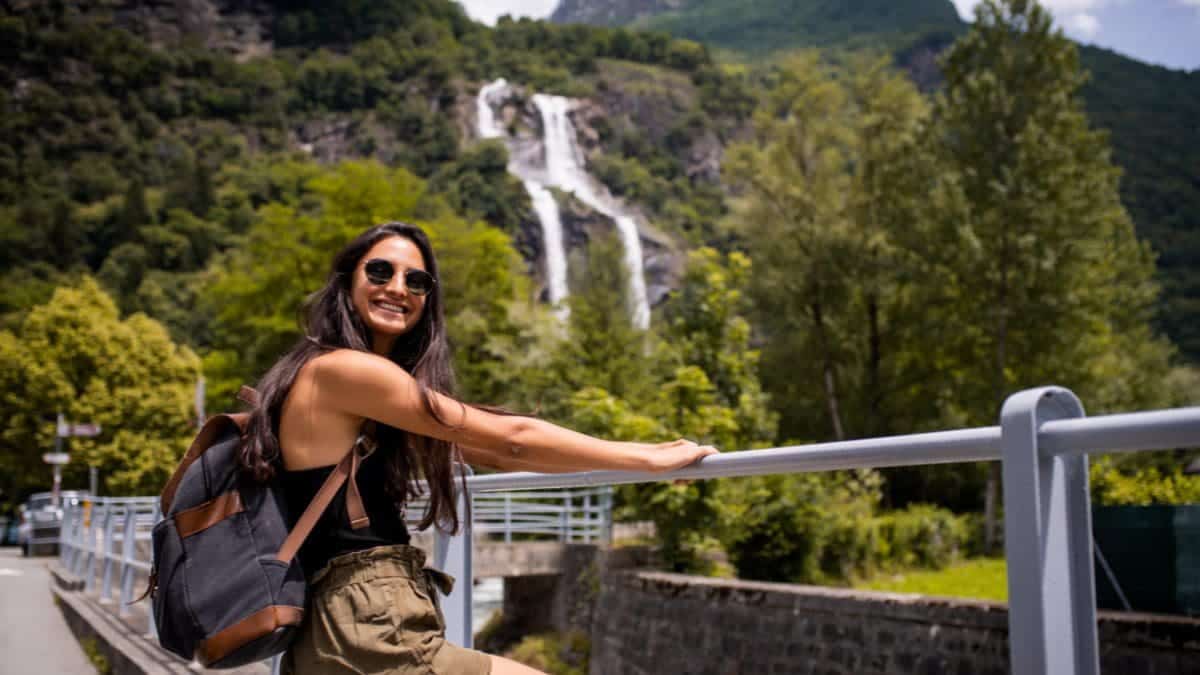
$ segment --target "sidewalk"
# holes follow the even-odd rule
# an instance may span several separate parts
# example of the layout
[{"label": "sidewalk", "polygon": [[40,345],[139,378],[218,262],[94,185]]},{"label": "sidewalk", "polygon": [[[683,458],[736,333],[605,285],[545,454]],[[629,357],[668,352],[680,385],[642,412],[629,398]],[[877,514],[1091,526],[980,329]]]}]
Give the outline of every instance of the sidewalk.
[{"label": "sidewalk", "polygon": [[93,675],[97,672],[85,655],[53,600],[50,577],[46,566],[57,559],[52,557],[23,558],[18,548],[0,548],[0,655],[0,675],[52,673],[66,675]]}]

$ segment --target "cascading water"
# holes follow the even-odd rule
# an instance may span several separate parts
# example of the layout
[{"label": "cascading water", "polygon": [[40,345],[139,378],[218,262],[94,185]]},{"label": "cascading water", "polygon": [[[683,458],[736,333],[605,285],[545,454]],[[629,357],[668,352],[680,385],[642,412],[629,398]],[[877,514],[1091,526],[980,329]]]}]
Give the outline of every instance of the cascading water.
[{"label": "cascading water", "polygon": [[[565,320],[569,313],[569,308],[563,301],[568,294],[566,257],[558,206],[551,193],[542,184],[524,176],[521,171],[515,171],[515,164],[510,164],[509,170],[520,177],[530,197],[542,229],[547,271],[547,287],[549,299],[560,319]],[[481,88],[477,98],[477,120],[478,132],[481,138],[503,138],[506,134],[497,123],[489,99],[494,93],[508,88],[505,79],[499,79]]]},{"label": "cascading water", "polygon": [[[508,170],[521,178],[530,194],[544,232],[551,303],[566,296],[566,268],[558,206],[546,185],[570,192],[589,207],[614,220],[623,243],[632,299],[631,318],[636,327],[644,329],[649,325],[650,312],[646,292],[640,239],[636,223],[621,207],[586,171],[573,126],[568,116],[570,101],[564,97],[536,94],[532,98],[543,121],[544,173],[517,161],[510,162]],[[482,87],[477,100],[479,133],[482,138],[505,137],[505,132],[496,123],[489,99],[494,93],[507,89],[507,83],[501,79]]]}]

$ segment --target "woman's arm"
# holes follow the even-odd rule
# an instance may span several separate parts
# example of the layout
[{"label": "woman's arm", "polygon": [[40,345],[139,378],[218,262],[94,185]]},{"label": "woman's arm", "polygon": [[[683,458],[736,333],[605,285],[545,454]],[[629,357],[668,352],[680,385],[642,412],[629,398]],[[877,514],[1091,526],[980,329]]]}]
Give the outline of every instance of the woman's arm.
[{"label": "woman's arm", "polygon": [[382,356],[352,350],[339,350],[318,357],[314,377],[318,378],[323,401],[349,414],[369,418],[415,433],[453,442],[464,448],[472,448],[488,453],[479,464],[546,472],[614,469],[640,471],[664,471],[682,467],[717,450],[682,440],[659,444],[645,444],[603,440],[531,417],[500,415],[477,409],[440,394],[431,393],[435,407],[448,424],[443,424],[425,410],[414,378],[406,371]]}]

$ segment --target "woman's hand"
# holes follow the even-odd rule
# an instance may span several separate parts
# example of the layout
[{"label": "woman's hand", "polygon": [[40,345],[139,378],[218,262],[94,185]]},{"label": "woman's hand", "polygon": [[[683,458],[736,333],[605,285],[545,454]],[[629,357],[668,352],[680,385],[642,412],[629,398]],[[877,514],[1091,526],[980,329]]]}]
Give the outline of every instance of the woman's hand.
[{"label": "woman's hand", "polygon": [[658,473],[670,471],[684,467],[702,458],[719,452],[715,447],[707,445],[702,446],[692,441],[684,439],[678,439],[673,441],[655,444],[637,444],[645,450],[650,471]]}]

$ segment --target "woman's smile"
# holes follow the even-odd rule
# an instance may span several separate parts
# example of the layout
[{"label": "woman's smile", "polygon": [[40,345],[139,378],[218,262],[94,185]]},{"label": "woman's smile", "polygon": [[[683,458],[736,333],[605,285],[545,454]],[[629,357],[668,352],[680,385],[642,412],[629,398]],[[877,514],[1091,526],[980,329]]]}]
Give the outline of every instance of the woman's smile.
[{"label": "woman's smile", "polygon": [[[409,238],[395,236],[379,241],[361,259],[356,270],[352,291],[352,298],[356,309],[373,335],[373,349],[378,353],[387,353],[397,337],[414,329],[420,323],[427,297],[412,293],[406,286],[406,271],[415,269],[425,271],[426,265],[420,250]],[[391,274],[373,282],[368,278],[364,268],[367,261],[384,260],[391,265]]]}]

